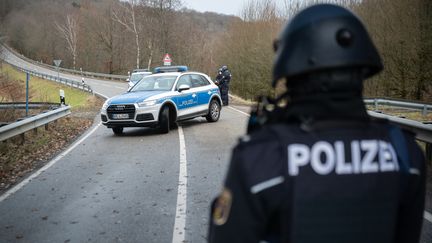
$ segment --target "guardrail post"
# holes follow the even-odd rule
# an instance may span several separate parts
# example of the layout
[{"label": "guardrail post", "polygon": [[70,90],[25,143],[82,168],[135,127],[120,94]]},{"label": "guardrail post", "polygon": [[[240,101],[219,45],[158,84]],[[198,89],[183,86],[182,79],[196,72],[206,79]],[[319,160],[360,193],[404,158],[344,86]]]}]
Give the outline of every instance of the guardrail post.
[{"label": "guardrail post", "polygon": [[378,101],[375,97],[374,102],[374,110],[377,111],[378,111]]},{"label": "guardrail post", "polygon": [[423,108],[422,115],[425,116],[427,115],[427,105],[424,105]]},{"label": "guardrail post", "polygon": [[27,71],[26,76],[26,117],[28,116],[29,106],[29,83],[30,75]]},{"label": "guardrail post", "polygon": [[25,142],[25,133],[21,133],[20,136],[20,143],[22,146]]}]

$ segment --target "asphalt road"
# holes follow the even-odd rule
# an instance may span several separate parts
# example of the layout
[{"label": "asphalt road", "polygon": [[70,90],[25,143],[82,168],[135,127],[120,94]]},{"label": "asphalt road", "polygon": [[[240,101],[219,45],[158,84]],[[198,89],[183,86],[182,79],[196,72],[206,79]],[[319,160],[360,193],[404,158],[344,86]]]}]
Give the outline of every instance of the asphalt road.
[{"label": "asphalt road", "polygon": [[[220,190],[226,171],[232,147],[236,144],[238,137],[245,133],[247,117],[243,112],[247,112],[248,107],[224,107],[218,123],[207,123],[203,117],[180,123],[180,128],[164,135],[158,134],[155,130],[144,128],[126,128],[123,136],[114,136],[111,130],[99,125],[99,121],[78,141],[34,176],[17,187],[17,192],[0,196],[0,242],[179,242],[178,239],[183,239],[187,242],[205,242],[210,201]],[[126,91],[127,83],[104,81],[86,78],[85,80],[97,93],[109,97]],[[10,63],[48,74],[57,75],[55,71],[48,70],[26,62],[6,50],[5,59]],[[422,243],[432,243],[432,224],[426,220]],[[60,76],[81,81],[80,77],[61,73]]]},{"label": "asphalt road", "polygon": [[[0,202],[0,242],[172,242],[176,216],[177,200],[180,164],[179,131],[175,129],[166,135],[160,135],[155,130],[144,128],[126,128],[123,136],[114,136],[111,130],[97,124],[82,142],[77,143],[71,151],[15,193]],[[187,166],[186,223],[184,232],[187,242],[205,242],[210,201],[219,192],[225,173],[231,150],[240,135],[244,134],[247,116],[229,108],[224,108],[218,123],[207,123],[204,118],[193,119],[180,124],[185,144]],[[85,78],[85,82],[91,86],[97,93],[109,97],[125,92],[127,88],[127,83],[104,81]],[[45,69],[26,62],[6,50],[5,59],[12,64],[53,75],[58,75],[55,71]],[[80,77],[61,73],[60,76],[80,81]]]}]

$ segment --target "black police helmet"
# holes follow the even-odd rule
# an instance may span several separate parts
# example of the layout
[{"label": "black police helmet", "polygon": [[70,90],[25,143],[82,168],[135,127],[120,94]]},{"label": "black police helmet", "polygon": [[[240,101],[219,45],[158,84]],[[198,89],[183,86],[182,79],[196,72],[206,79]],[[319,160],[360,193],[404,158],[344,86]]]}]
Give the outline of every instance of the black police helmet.
[{"label": "black police helmet", "polygon": [[228,67],[225,65],[224,64],[221,68],[223,72],[224,71],[228,70]]},{"label": "black police helmet", "polygon": [[288,86],[292,77],[298,76],[319,71],[353,68],[361,70],[363,78],[367,78],[381,71],[383,67],[381,59],[364,26],[357,16],[350,11],[340,6],[329,4],[318,4],[305,9],[295,16],[284,29],[281,34],[279,40],[275,42],[275,47],[276,55],[273,70],[273,86],[275,86],[278,79],[286,77]]}]

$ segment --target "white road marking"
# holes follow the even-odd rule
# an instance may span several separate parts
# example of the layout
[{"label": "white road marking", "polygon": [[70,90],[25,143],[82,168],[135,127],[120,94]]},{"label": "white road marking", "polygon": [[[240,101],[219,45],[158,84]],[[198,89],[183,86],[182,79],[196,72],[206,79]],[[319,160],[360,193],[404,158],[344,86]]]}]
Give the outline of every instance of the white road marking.
[{"label": "white road marking", "polygon": [[92,92],[106,99],[109,99],[109,97],[103,94],[96,92]]},{"label": "white road marking", "polygon": [[13,194],[22,188],[42,173],[51,167],[57,162],[63,158],[80,144],[97,130],[101,124],[100,122],[98,125],[97,125],[89,132],[82,138],[76,142],[65,151],[60,154],[44,166],[31,175],[27,178],[15,186],[10,189],[2,195],[0,197],[0,202],[4,201],[6,199]]},{"label": "white road marking", "polygon": [[186,148],[183,130],[181,126],[178,127],[180,149],[180,153],[179,178],[178,185],[177,202],[175,220],[173,235],[172,239],[172,243],[183,243],[185,240],[186,215],[187,191],[187,165]]},{"label": "white road marking", "polygon": [[252,194],[256,194],[262,191],[272,187],[280,184],[284,182],[284,178],[283,176],[279,176],[260,183],[256,185],[252,186],[251,191]]},{"label": "white road marking", "polygon": [[98,85],[106,87],[119,89],[123,90],[127,90],[126,89],[125,87],[116,86],[107,84],[103,84],[99,83]]},{"label": "white road marking", "polygon": [[432,214],[426,211],[424,213],[424,218],[431,223],[432,223]]},{"label": "white road marking", "polygon": [[248,117],[250,117],[250,114],[247,113],[239,110],[230,106],[227,106],[227,108],[229,108],[242,114]]}]

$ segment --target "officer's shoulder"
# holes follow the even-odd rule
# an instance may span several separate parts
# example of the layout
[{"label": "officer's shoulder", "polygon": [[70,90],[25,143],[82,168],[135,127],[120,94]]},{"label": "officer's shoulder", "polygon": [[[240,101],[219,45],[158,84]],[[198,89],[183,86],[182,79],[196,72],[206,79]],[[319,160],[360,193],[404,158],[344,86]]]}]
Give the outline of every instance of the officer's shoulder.
[{"label": "officer's shoulder", "polygon": [[401,130],[406,137],[414,139],[416,135],[415,132],[391,123],[388,119],[382,118],[371,118],[371,122],[376,125],[384,128],[389,130],[392,128],[397,128]]},{"label": "officer's shoulder", "polygon": [[271,124],[273,125],[267,125],[258,130],[246,135],[241,136],[239,139],[237,147],[241,148],[244,147],[252,147],[255,145],[260,145],[270,143],[277,143],[279,142],[278,135],[278,130],[282,129],[282,126],[284,130],[289,129],[290,126],[286,125],[280,126],[282,125],[275,124]]}]

